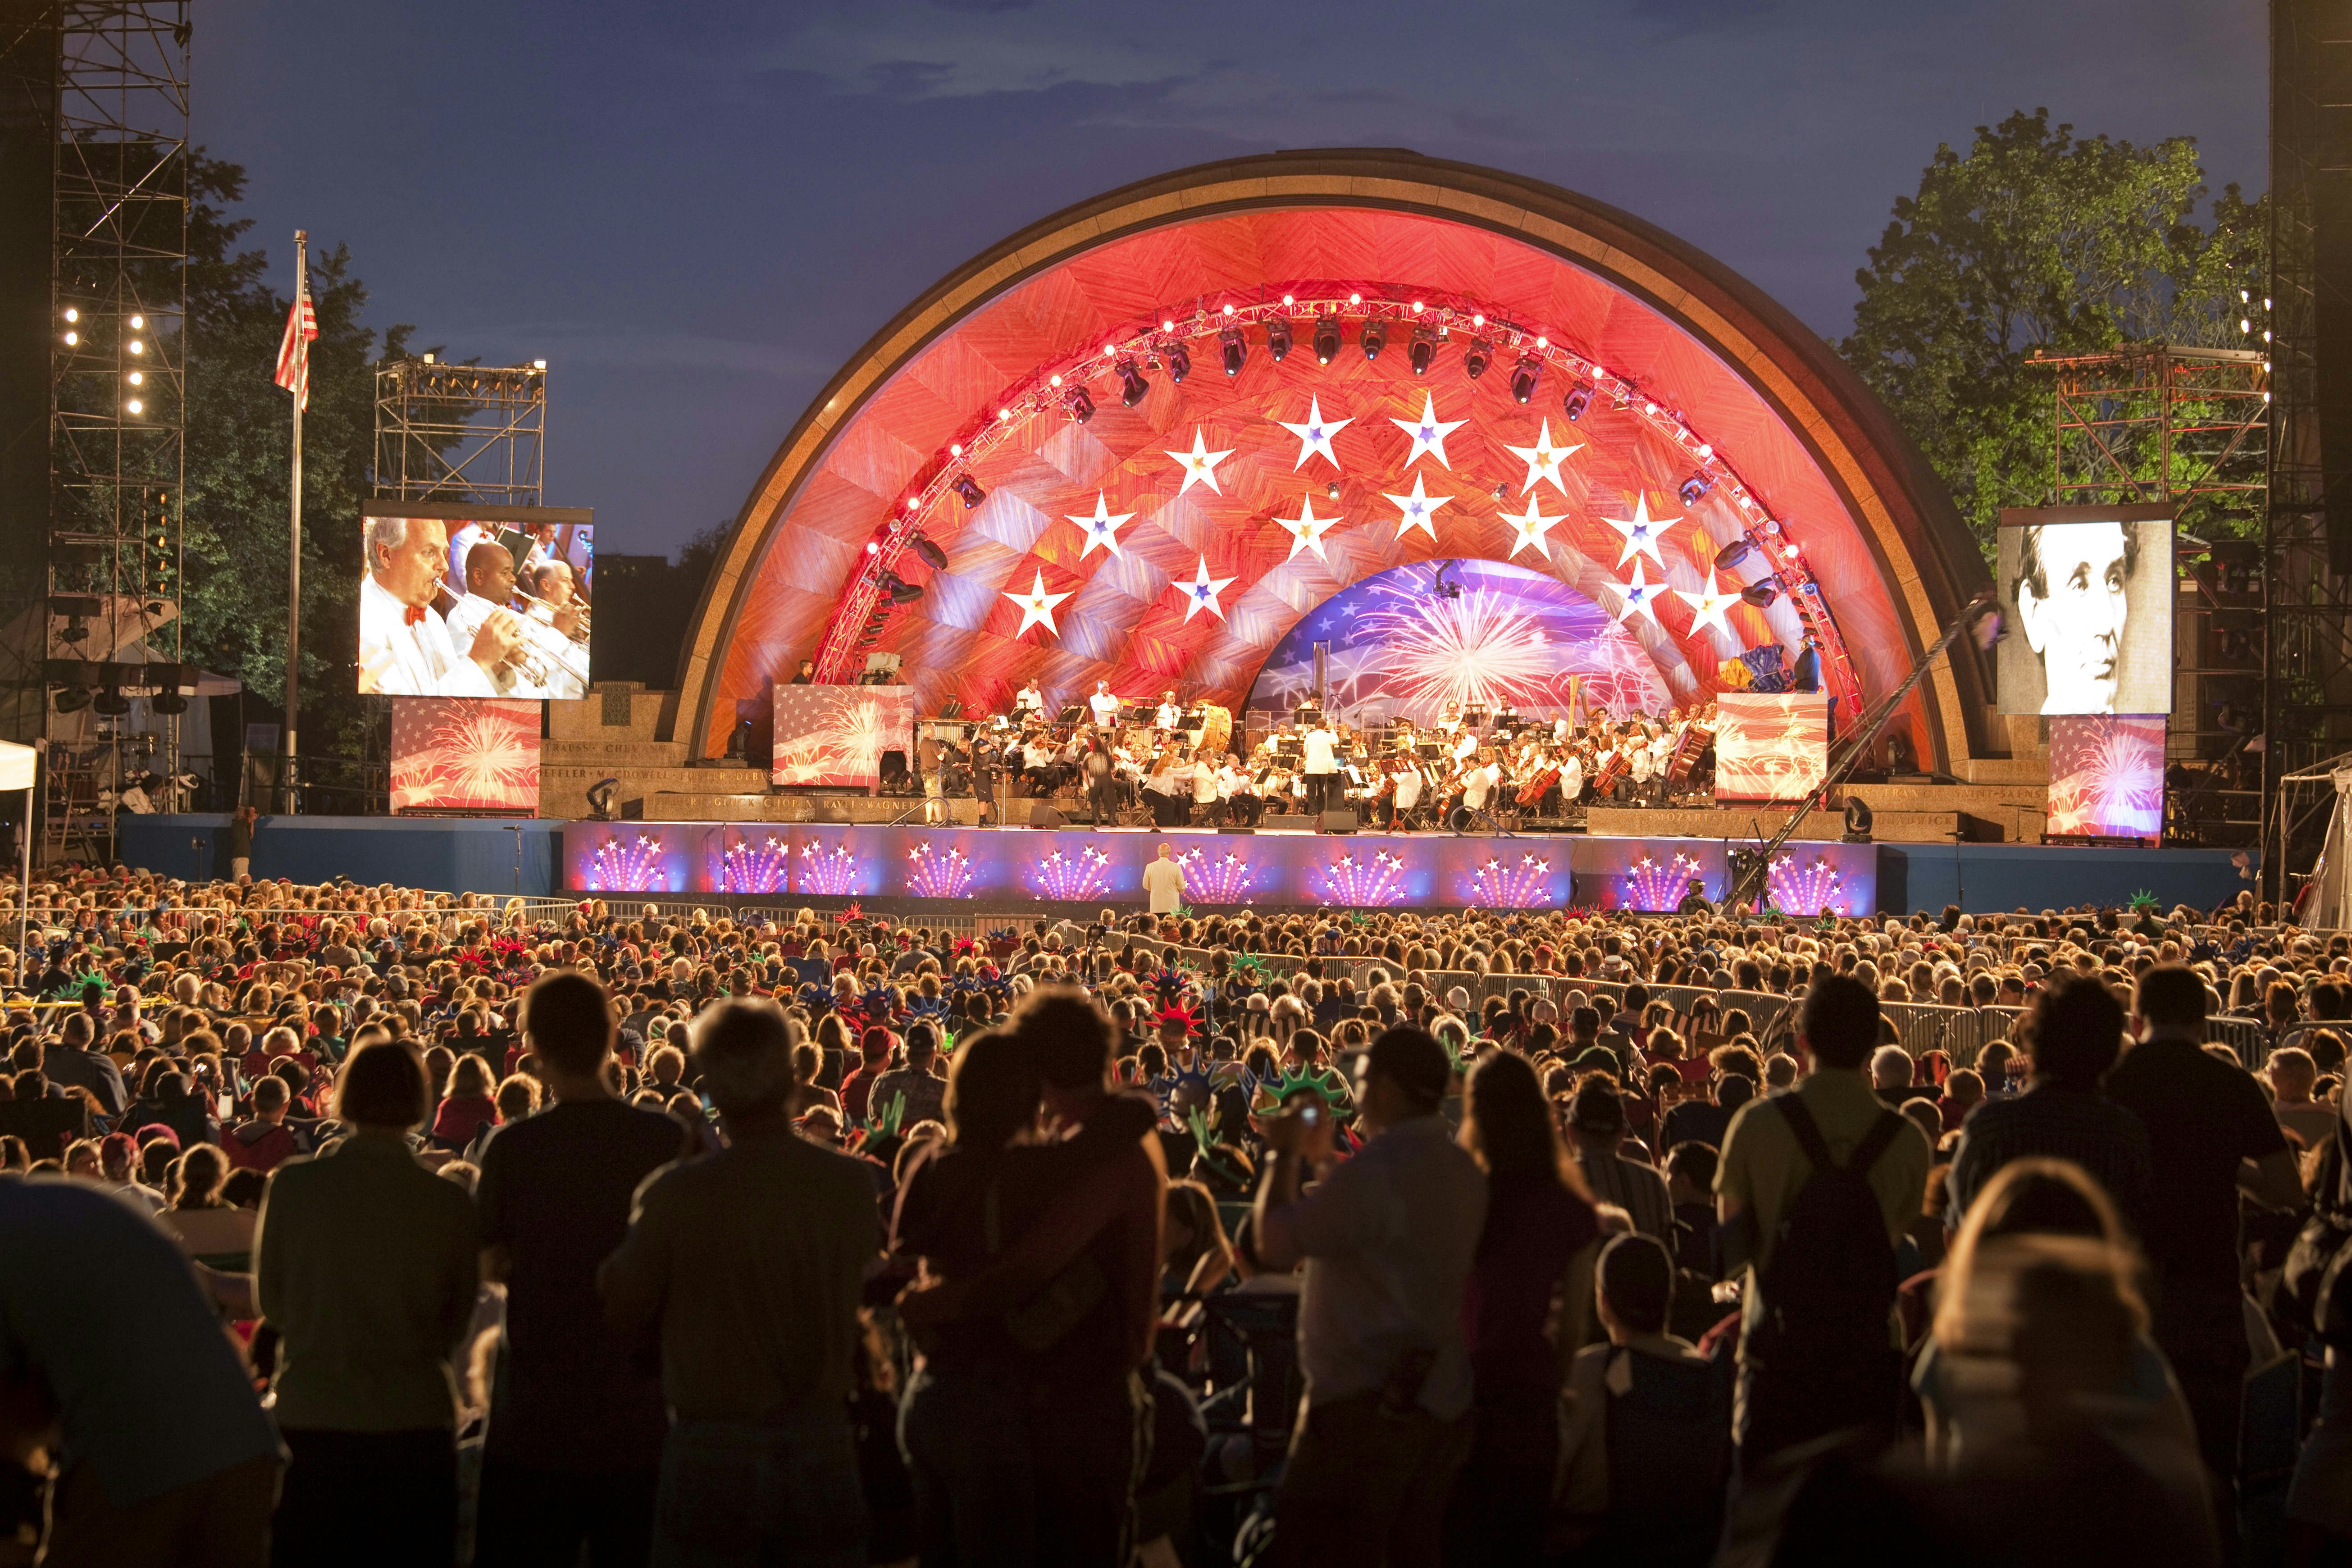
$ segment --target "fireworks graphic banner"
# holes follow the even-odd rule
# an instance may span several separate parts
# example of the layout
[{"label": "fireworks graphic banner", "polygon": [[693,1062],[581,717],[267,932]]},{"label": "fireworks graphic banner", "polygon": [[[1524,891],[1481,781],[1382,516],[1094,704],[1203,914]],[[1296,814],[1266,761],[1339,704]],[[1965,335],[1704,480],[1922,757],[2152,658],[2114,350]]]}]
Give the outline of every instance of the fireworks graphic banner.
[{"label": "fireworks graphic banner", "polygon": [[2164,715],[2081,715],[2051,718],[2047,834],[2140,838],[2152,844],[2161,838],[2163,821],[2163,785],[2167,721]]},{"label": "fireworks graphic banner", "polygon": [[1825,854],[1816,853],[1804,858],[1785,854],[1774,858],[1766,880],[1770,906],[1783,913],[1811,917],[1825,913],[1843,915],[1854,913],[1845,889],[1843,874]]},{"label": "fireworks graphic banner", "polygon": [[1688,891],[1693,879],[1704,880],[1701,860],[1675,851],[1667,856],[1643,855],[1623,877],[1623,892],[1618,907],[1658,913],[1675,909]]},{"label": "fireworks graphic banner", "polygon": [[1365,854],[1346,850],[1310,879],[1310,884],[1326,902],[1355,908],[1391,907],[1404,902],[1407,891],[1402,879],[1404,862],[1402,857],[1382,848]]},{"label": "fireworks graphic banner", "polygon": [[764,894],[786,891],[790,861],[789,845],[774,831],[760,834],[740,834],[730,831],[720,866],[721,891]]},{"label": "fireworks graphic banner", "polygon": [[859,857],[845,844],[804,842],[800,845],[793,867],[793,891],[823,896],[844,896],[863,891],[858,883]]},{"label": "fireworks graphic banner", "polygon": [[1585,596],[1550,575],[1497,563],[1463,560],[1447,567],[1449,595],[1438,591],[1431,565],[1400,566],[1367,578],[1319,605],[1291,629],[1262,667],[1247,705],[1286,711],[1312,685],[1314,645],[1329,644],[1328,679],[1333,715],[1355,724],[1398,717],[1433,721],[1448,700],[1468,706],[1510,704],[1528,716],[1564,716],[1586,708],[1663,711],[1673,700],[1654,660],[1633,636]]},{"label": "fireworks graphic banner", "polygon": [[926,841],[917,843],[908,851],[906,880],[907,892],[918,897],[940,899],[961,899],[971,891],[974,877],[971,862],[960,847]]},{"label": "fireworks graphic banner", "polygon": [[1195,847],[1175,857],[1182,869],[1186,901],[1205,906],[1241,904],[1247,901],[1256,869],[1250,862],[1229,850],[1210,851]]},{"label": "fireworks graphic banner", "polygon": [[646,831],[631,829],[618,833],[605,832],[596,840],[589,858],[584,887],[594,891],[646,892],[684,890],[670,874],[664,839]]},{"label": "fireworks graphic banner", "polygon": [[1088,843],[1070,851],[1056,847],[1035,865],[1029,880],[1032,891],[1038,899],[1061,901],[1087,900],[1102,898],[1111,890],[1108,854]]},{"label": "fireworks graphic banner", "polygon": [[419,697],[394,697],[391,739],[390,797],[393,813],[509,812],[535,815],[540,802],[541,702],[495,699]]},{"label": "fireworks graphic banner", "polygon": [[1514,862],[1490,854],[1465,880],[1464,892],[1466,904],[1495,910],[1525,910],[1553,906],[1563,900],[1552,882],[1550,860],[1532,853],[1522,853]]},{"label": "fireworks graphic banner", "polygon": [[1827,771],[1829,697],[1824,693],[1766,694],[1727,691],[1718,694],[1716,795],[1719,801],[1784,802],[1801,800],[1820,784]]},{"label": "fireworks graphic banner", "polygon": [[771,776],[775,784],[868,788],[879,781],[881,753],[893,749],[910,752],[915,698],[911,688],[778,684],[774,689],[774,744]]}]

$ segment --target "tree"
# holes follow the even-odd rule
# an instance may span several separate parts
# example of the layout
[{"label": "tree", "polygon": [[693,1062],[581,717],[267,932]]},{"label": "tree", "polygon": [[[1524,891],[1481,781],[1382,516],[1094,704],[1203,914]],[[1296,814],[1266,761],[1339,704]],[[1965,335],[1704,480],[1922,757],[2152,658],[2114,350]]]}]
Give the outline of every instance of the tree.
[{"label": "tree", "polygon": [[[267,252],[236,248],[251,222],[226,213],[243,195],[245,171],[198,152],[191,167],[187,458],[184,530],[186,571],[182,603],[184,653],[189,660],[240,679],[263,701],[278,701],[284,687],[291,395],[272,381],[290,301],[269,287]],[[407,353],[408,325],[386,327],[379,356],[375,331],[360,324],[368,289],[352,273],[346,247],[310,254],[318,340],[310,345],[310,401],[305,414],[300,686],[305,752],[357,752],[364,746],[369,713],[355,689],[356,596],[361,563],[359,511],[368,489],[373,435],[373,373],[380,359]]]},{"label": "tree", "polygon": [[2267,224],[2266,197],[2248,202],[2232,184],[2212,203],[2210,227],[2195,221],[2206,188],[2193,138],[2174,137],[2145,148],[2108,138],[2080,139],[2042,108],[1978,130],[1965,156],[1940,144],[1914,196],[1897,198],[1890,224],[1861,270],[1853,332],[1835,346],[1894,412],[1950,489],[1990,562],[1999,510],[2050,500],[2052,380],[2027,362],[2033,351],[2095,352],[2148,339],[2206,346],[2241,345],[2239,288],[2262,275]]}]

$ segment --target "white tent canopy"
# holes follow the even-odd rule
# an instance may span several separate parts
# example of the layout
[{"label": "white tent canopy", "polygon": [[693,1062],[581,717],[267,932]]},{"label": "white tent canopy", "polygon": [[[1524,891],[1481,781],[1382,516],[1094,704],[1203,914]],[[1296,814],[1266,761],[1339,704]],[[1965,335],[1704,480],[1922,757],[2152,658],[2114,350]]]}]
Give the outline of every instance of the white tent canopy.
[{"label": "white tent canopy", "polygon": [[36,785],[37,754],[34,747],[0,741],[0,791],[30,790]]}]

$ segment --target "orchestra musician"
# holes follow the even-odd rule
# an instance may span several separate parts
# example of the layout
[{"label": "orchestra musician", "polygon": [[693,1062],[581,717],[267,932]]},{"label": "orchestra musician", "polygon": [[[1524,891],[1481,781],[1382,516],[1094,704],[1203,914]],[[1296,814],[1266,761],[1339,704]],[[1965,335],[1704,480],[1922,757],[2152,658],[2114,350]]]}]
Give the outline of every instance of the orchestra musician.
[{"label": "orchestra musician", "polygon": [[1192,800],[1195,808],[1194,816],[1201,825],[1221,826],[1223,817],[1216,770],[1213,760],[1202,748],[1196,748],[1190,753],[1192,761]]},{"label": "orchestra musician", "polygon": [[1122,799],[1116,758],[1106,736],[1091,735],[1082,763],[1082,776],[1086,788],[1091,824],[1097,830],[1115,823]]},{"label": "orchestra musician", "polygon": [[1163,731],[1173,732],[1181,727],[1184,712],[1176,700],[1177,693],[1173,688],[1163,692],[1163,698],[1155,713],[1155,727]]},{"label": "orchestra musician", "polygon": [[1108,691],[1108,680],[1098,680],[1094,692],[1087,700],[1095,726],[1107,732],[1116,725],[1120,707],[1119,700]]},{"label": "orchestra musician", "polygon": [[372,518],[364,530],[367,574],[361,585],[358,689],[363,693],[491,697],[501,695],[497,673],[525,644],[522,621],[510,612],[491,605],[470,639],[460,645],[435,608],[447,568],[446,525],[440,519]]},{"label": "orchestra musician", "polygon": [[1155,826],[1165,829],[1187,825],[1192,790],[1192,770],[1190,764],[1182,762],[1177,747],[1165,747],[1152,761],[1151,770],[1143,785],[1143,799],[1152,811]]},{"label": "orchestra musician", "polygon": [[[492,673],[501,696],[518,699],[579,699],[586,695],[589,678],[587,650],[566,635],[562,619],[544,621],[527,612],[519,616],[521,647]],[[445,623],[453,641],[469,644],[493,615],[514,612],[515,571],[510,552],[494,541],[485,540],[473,545],[467,557],[468,590],[446,615]],[[579,613],[576,605],[567,607],[575,625]]]},{"label": "orchestra musician", "polygon": [[1555,789],[1560,807],[1563,813],[1576,805],[1581,796],[1584,784],[1584,761],[1582,753],[1573,745],[1563,745],[1558,752],[1560,772]]},{"label": "orchestra musician", "polygon": [[1402,752],[1391,763],[1389,792],[1390,804],[1389,826],[1392,830],[1409,823],[1420,806],[1427,782],[1422,764],[1408,752]]},{"label": "orchestra musician", "polygon": [[1042,717],[1045,704],[1044,695],[1036,681],[1033,679],[1023,686],[1017,692],[1013,704],[1013,712],[1015,719]]},{"label": "orchestra musician", "polygon": [[1320,813],[1331,808],[1331,793],[1338,778],[1337,751],[1339,739],[1320,717],[1303,738],[1304,756],[1302,771],[1305,782],[1305,797],[1307,814],[1319,819]]},{"label": "orchestra musician", "polygon": [[1257,794],[1253,775],[1229,754],[1223,758],[1216,771],[1217,790],[1227,823],[1255,828],[1263,809],[1263,801]]}]

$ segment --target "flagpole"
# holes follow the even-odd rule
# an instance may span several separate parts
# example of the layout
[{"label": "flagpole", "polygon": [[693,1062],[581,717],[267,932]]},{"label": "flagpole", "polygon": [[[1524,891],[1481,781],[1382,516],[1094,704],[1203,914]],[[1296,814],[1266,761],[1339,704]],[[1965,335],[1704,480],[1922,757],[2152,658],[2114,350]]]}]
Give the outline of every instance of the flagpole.
[{"label": "flagpole", "polygon": [[[298,807],[295,773],[298,753],[300,567],[302,487],[302,422],[307,362],[294,394],[291,443],[288,627],[284,701],[283,753],[279,782],[280,811],[292,815]],[[297,230],[297,348],[306,363],[308,344],[299,339],[299,303],[307,289],[307,231]]]}]

